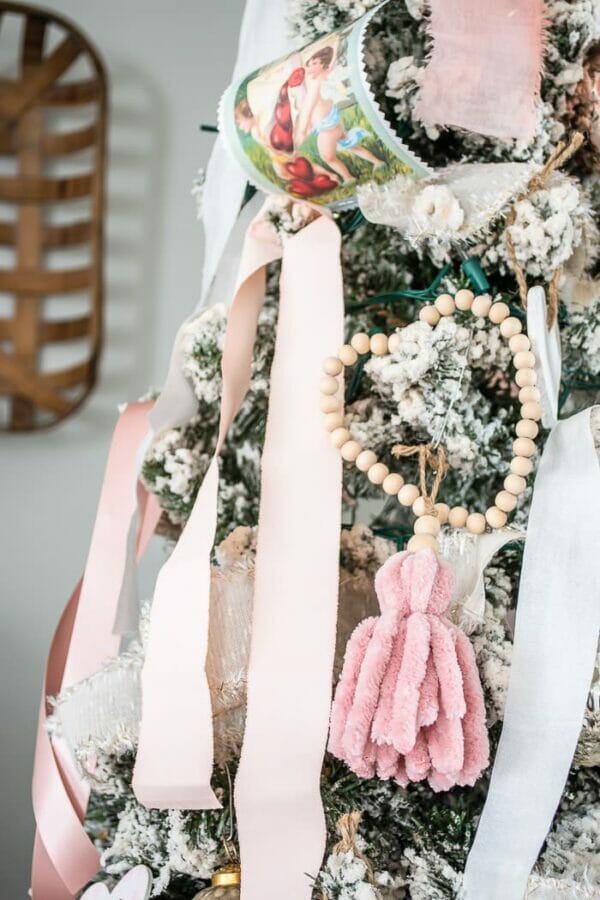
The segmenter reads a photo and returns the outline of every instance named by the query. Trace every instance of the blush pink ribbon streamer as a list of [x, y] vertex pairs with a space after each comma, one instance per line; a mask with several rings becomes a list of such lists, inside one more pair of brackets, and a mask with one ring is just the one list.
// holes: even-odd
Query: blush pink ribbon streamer
[[262, 461], [262, 481], [251, 648], [248, 678], [248, 705], [246, 729], [235, 793], [243, 875], [241, 893], [243, 900], [310, 900], [313, 886], [309, 877], [318, 875], [327, 838], [319, 786], [328, 727], [337, 612], [341, 495], [341, 462], [324, 431], [318, 401], [322, 361], [343, 342], [343, 308], [339, 231], [331, 220], [323, 216], [285, 243], [280, 288], [281, 299], [275, 355], [272, 369], [268, 421]]
[[[109, 453], [99, 505], [84, 576], [75, 589], [63, 613], [53, 639], [47, 663], [40, 707], [33, 779], [33, 804], [37, 827], [32, 868], [32, 900], [70, 900], [99, 869], [99, 854], [82, 826], [88, 799], [88, 788], [81, 779], [60, 740], [51, 741], [46, 730], [48, 711], [47, 697], [59, 694], [61, 689], [98, 671], [106, 660], [117, 652], [119, 639], [113, 633], [113, 624], [121, 587], [128, 530], [135, 505], [134, 485], [137, 479], [137, 451], [147, 429], [147, 414], [151, 404], [138, 402], [127, 406], [118, 421]], [[138, 558], [143, 553], [160, 517], [160, 509], [155, 499], [140, 491], [141, 519], [137, 543]]]
[[[248, 389], [257, 322], [264, 297], [266, 264], [283, 257], [279, 319], [263, 467], [255, 607], [250, 670], [247, 730], [236, 793], [242, 859], [244, 900], [259, 900], [282, 895], [298, 900], [311, 897], [309, 874], [318, 872], [325, 845], [325, 826], [319, 791], [320, 772], [326, 740], [335, 639], [341, 488], [341, 464], [321, 425], [318, 404], [318, 387], [322, 359], [342, 342], [343, 310], [339, 232], [333, 220], [322, 216], [281, 245], [270, 226], [257, 217], [249, 229], [243, 249], [236, 293], [230, 311], [223, 354], [223, 388], [220, 428], [216, 451], [183, 534], [158, 578], [142, 682], [143, 690], [142, 721], [134, 778], [135, 795], [143, 805], [165, 808], [216, 808], [219, 804], [210, 786], [213, 762], [212, 712], [205, 671], [210, 590], [210, 555], [215, 534], [218, 481], [218, 455], [232, 421]], [[277, 859], [278, 877], [269, 895], [273, 859]]]
[[222, 360], [223, 382], [220, 425], [216, 451], [200, 489], [190, 517], [173, 552], [159, 573], [152, 609], [149, 638], [142, 675], [142, 719], [132, 786], [139, 802], [148, 807], [165, 808], [211, 809], [220, 807], [210, 785], [213, 763], [213, 740], [211, 703], [204, 667], [207, 649], [210, 590], [210, 558], [216, 529], [219, 470], [218, 455], [229, 428], [249, 387], [253, 349], [258, 318], [264, 298], [267, 264], [281, 257], [281, 246], [272, 230], [257, 218], [250, 226], [243, 249], [237, 288], [228, 321]]
[[513, 138], [528, 141], [534, 137], [536, 122], [536, 105], [539, 99], [544, 45], [544, 0], [447, 0], [431, 0], [430, 32], [433, 40], [433, 51], [425, 72], [414, 115], [428, 125], [450, 125], [505, 139]]

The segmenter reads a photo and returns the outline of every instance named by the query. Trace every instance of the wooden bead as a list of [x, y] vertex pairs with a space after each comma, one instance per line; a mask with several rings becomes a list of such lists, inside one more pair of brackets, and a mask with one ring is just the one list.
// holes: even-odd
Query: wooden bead
[[495, 505], [501, 510], [507, 513], [513, 511], [516, 507], [517, 503], [517, 499], [515, 495], [505, 490], [498, 492], [495, 498]]
[[352, 347], [359, 355], [363, 355], [369, 352], [370, 348], [370, 340], [369, 335], [363, 332], [359, 332], [352, 337], [350, 343]]
[[334, 430], [331, 434], [331, 442], [333, 446], [339, 449], [351, 438], [350, 432], [345, 428], [340, 427]]
[[523, 327], [521, 322], [517, 317], [510, 316], [503, 321], [500, 325], [500, 331], [503, 337], [509, 339], [515, 335], [521, 333]]
[[[532, 440], [536, 438], [539, 432], [539, 427], [536, 421], [534, 421], [529, 417], [520, 420], [516, 426], [516, 433], [518, 437], [530, 438]], [[525, 410], [525, 404], [524, 404], [521, 411]]]
[[376, 485], [381, 485], [389, 474], [389, 469], [384, 463], [377, 462], [368, 469], [367, 476], [370, 482]]
[[453, 314], [456, 308], [454, 298], [449, 294], [442, 294], [437, 297], [435, 301], [435, 307], [441, 316], [449, 316]]
[[516, 457], [517, 456], [531, 457], [535, 452], [536, 448], [534, 441], [529, 438], [517, 437], [513, 443], [513, 451]]
[[455, 296], [455, 304], [458, 309], [462, 311], [467, 311], [471, 308], [474, 298], [474, 293], [468, 289], [460, 289]]
[[340, 359], [336, 357], [331, 356], [331, 357], [326, 358], [323, 364], [323, 371], [328, 375], [332, 376], [336, 376], [340, 374], [343, 370], [343, 365]]
[[351, 345], [347, 344], [342, 346], [338, 352], [338, 356], [344, 366], [352, 366], [357, 362], [358, 355], [355, 349]]
[[526, 483], [525, 478], [513, 473], [507, 476], [504, 481], [504, 486], [505, 490], [517, 496], [524, 492], [526, 488]]
[[348, 440], [341, 448], [341, 455], [344, 460], [348, 462], [354, 462], [361, 453], [362, 449], [361, 445], [355, 440]]
[[527, 351], [520, 351], [515, 354], [513, 358], [513, 363], [516, 369], [533, 369], [535, 366], [535, 355], [529, 350]]
[[336, 396], [328, 395], [323, 395], [320, 400], [320, 408], [323, 413], [331, 413], [339, 410], [339, 401]]
[[387, 335], [380, 333], [375, 333], [370, 340], [370, 348], [372, 353], [377, 356], [382, 356], [388, 353], [388, 340]]
[[419, 495], [412, 505], [412, 510], [415, 516], [419, 517], [425, 515], [431, 510], [430, 503], [425, 497]]
[[539, 389], [536, 387], [531, 385], [527, 385], [521, 388], [520, 387], [518, 398], [520, 403], [524, 403], [530, 401], [541, 401], [541, 395]]
[[537, 422], [542, 418], [543, 411], [540, 403], [536, 401], [528, 401], [521, 406], [521, 414], [524, 419], [528, 419]]
[[471, 513], [468, 517], [466, 523], [467, 530], [473, 534], [483, 534], [486, 529], [486, 521], [485, 516], [479, 513]]
[[467, 509], [461, 506], [451, 507], [449, 514], [448, 519], [450, 525], [455, 528], [464, 528], [466, 524], [469, 514]]
[[527, 476], [533, 471], [533, 461], [529, 458], [520, 456], [516, 456], [511, 461], [510, 466], [511, 472], [518, 476], [525, 478]]
[[439, 551], [439, 547], [436, 539], [433, 535], [427, 534], [414, 534], [408, 542], [406, 550], [416, 553], [422, 550], [432, 550], [437, 554]]
[[419, 488], [415, 484], [405, 483], [398, 493], [398, 499], [401, 504], [410, 508], [420, 494]]
[[363, 450], [356, 458], [356, 465], [359, 470], [367, 473], [369, 469], [377, 463], [377, 455], [372, 450]]
[[327, 395], [334, 395], [337, 393], [339, 385], [337, 380], [334, 376], [326, 375], [321, 379], [320, 384], [320, 390], [322, 394]]
[[488, 316], [491, 322], [498, 325], [510, 315], [510, 308], [505, 302], [494, 302], [489, 311]]
[[537, 374], [535, 370], [530, 368], [526, 368], [517, 370], [515, 377], [516, 384], [520, 387], [531, 386], [535, 386], [537, 383]]
[[401, 336], [398, 332], [394, 332], [389, 336], [388, 341], [388, 349], [390, 353], [394, 353], [399, 349], [401, 342]]
[[496, 529], [503, 528], [507, 522], [507, 514], [496, 506], [492, 506], [486, 511], [485, 518], [490, 527]]
[[471, 307], [473, 315], [484, 318], [488, 315], [492, 305], [492, 301], [489, 295], [483, 294], [475, 297]]
[[509, 341], [509, 346], [512, 353], [515, 354], [522, 351], [527, 351], [531, 349], [531, 342], [527, 335], [520, 333], [512, 336]]
[[333, 412], [326, 415], [324, 421], [326, 430], [332, 432], [335, 430], [344, 426], [344, 417], [342, 413], [338, 412]]
[[447, 503], [439, 502], [434, 505], [435, 510], [436, 510], [440, 525], [445, 525], [448, 521], [449, 514], [450, 508]]
[[419, 319], [424, 322], [433, 327], [440, 321], [440, 314], [434, 306], [430, 305], [426, 305], [419, 311]]
[[436, 536], [439, 534], [440, 528], [440, 524], [439, 519], [435, 516], [426, 514], [416, 519], [414, 526], [414, 530], [415, 534], [430, 534]]
[[391, 496], [393, 495], [397, 495], [404, 483], [404, 478], [400, 475], [396, 473], [390, 473], [384, 480], [382, 486], [385, 493]]

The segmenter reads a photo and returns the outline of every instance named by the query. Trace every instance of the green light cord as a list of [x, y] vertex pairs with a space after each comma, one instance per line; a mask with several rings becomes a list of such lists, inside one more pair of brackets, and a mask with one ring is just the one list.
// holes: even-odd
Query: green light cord
[[416, 290], [406, 289], [372, 296], [366, 300], [347, 304], [345, 310], [349, 313], [374, 306], [387, 305], [392, 304], [402, 299], [413, 300], [419, 302], [425, 302], [435, 298], [440, 284], [444, 277], [450, 272], [452, 268], [451, 264], [447, 264], [436, 276], [435, 278], [427, 288], [420, 290]]

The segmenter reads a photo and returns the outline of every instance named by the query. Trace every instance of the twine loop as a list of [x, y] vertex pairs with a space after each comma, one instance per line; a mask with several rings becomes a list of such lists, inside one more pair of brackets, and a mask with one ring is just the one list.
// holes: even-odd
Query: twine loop
[[333, 848], [333, 853], [345, 853], [350, 852], [366, 866], [367, 879], [371, 884], [375, 885], [374, 872], [371, 863], [357, 845], [358, 830], [361, 819], [361, 813], [357, 811], [352, 812], [342, 815], [337, 822], [337, 829], [341, 839]]
[[[431, 443], [414, 445], [398, 444], [392, 448], [391, 453], [396, 458], [406, 458], [414, 456], [418, 456], [420, 492], [425, 501], [426, 513], [436, 515], [435, 502], [442, 481], [448, 470], [448, 465], [444, 448]], [[428, 470], [435, 473], [430, 492], [428, 490], [427, 477]]]
[[[508, 261], [515, 275], [522, 304], [526, 310], [528, 288], [525, 272], [517, 257], [513, 239], [510, 229], [516, 220], [516, 203], [528, 198], [532, 193], [546, 188], [552, 174], [573, 156], [581, 146], [584, 141], [584, 135], [580, 132], [574, 132], [568, 144], [562, 141], [557, 145], [541, 170], [532, 176], [524, 193], [519, 194], [507, 217], [506, 228], [504, 234], [507, 251]], [[562, 273], [562, 268], [560, 265], [554, 272], [548, 284], [548, 310], [547, 324], [550, 329], [556, 320], [558, 309], [558, 286]]]

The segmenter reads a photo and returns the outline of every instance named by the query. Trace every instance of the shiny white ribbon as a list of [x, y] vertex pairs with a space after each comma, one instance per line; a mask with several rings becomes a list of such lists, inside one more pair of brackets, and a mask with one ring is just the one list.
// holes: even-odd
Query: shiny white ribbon
[[[556, 424], [549, 437], [538, 469], [528, 526], [516, 616], [513, 655], [503, 729], [494, 764], [488, 796], [464, 874], [463, 892], [467, 900], [523, 900], [528, 879], [548, 832], [564, 789], [581, 728], [596, 658], [600, 623], [600, 518], [594, 512], [600, 505], [600, 470], [588, 409]], [[555, 414], [558, 391], [556, 356], [550, 348], [554, 339], [546, 330], [543, 293], [529, 294], [535, 307], [530, 320], [531, 337], [541, 362], [545, 356], [549, 377], [546, 387], [547, 414]]]

